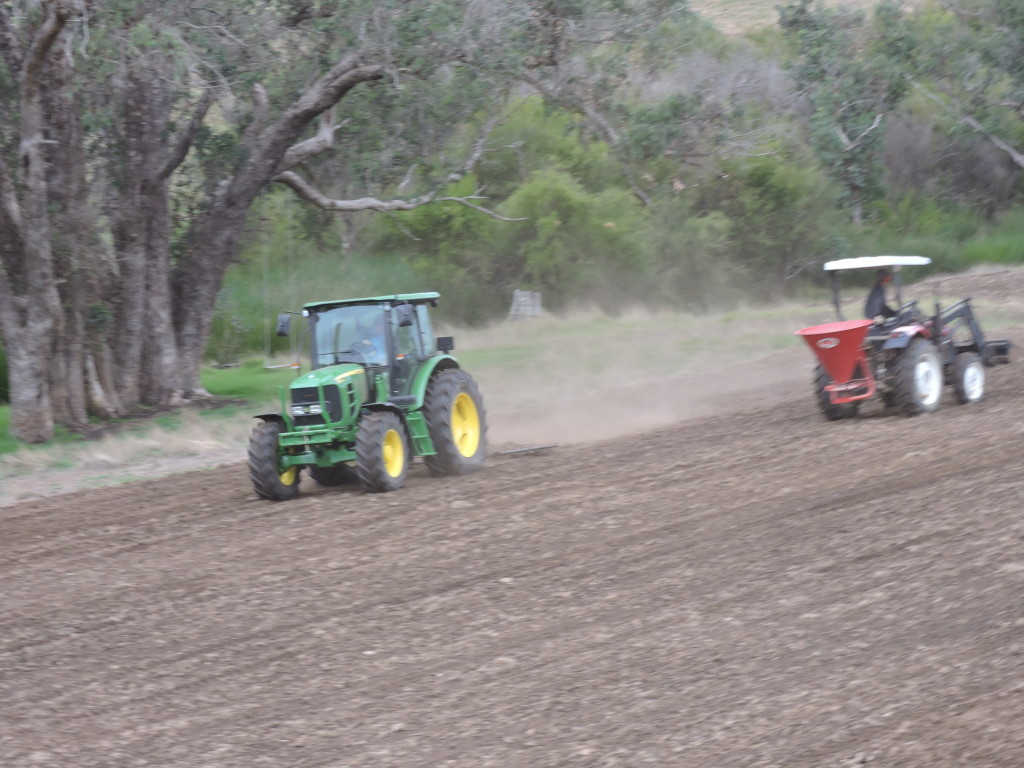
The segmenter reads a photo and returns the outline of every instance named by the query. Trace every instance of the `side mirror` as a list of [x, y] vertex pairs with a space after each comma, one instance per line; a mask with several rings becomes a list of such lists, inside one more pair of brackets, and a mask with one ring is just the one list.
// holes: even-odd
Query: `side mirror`
[[396, 307], [396, 309], [398, 320], [398, 327], [411, 327], [414, 323], [414, 309], [412, 304], [401, 304]]
[[446, 354], [455, 349], [454, 337], [447, 336], [449, 337], [438, 337], [436, 343], [437, 343], [437, 347], [442, 353]]
[[285, 337], [289, 336], [291, 316], [287, 313], [283, 313], [278, 316], [276, 331], [276, 335], [280, 337]]

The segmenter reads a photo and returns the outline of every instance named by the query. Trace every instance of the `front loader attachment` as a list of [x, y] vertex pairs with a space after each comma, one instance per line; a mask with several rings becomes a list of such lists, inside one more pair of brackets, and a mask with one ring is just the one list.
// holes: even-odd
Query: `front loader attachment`
[[876, 392], [876, 384], [864, 350], [864, 342], [868, 328], [871, 324], [871, 320], [852, 320], [829, 323], [810, 327], [797, 331], [815, 354], [832, 381], [826, 388], [833, 403], [844, 403], [868, 398]]

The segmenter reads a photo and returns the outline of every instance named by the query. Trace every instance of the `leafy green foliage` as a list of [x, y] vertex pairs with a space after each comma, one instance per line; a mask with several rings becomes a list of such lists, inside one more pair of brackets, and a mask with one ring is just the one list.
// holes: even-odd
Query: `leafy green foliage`
[[543, 291], [547, 305], [553, 308], [563, 307], [569, 298], [591, 298], [601, 304], [613, 306], [620, 299], [615, 288], [628, 276], [647, 275], [650, 264], [638, 236], [639, 202], [623, 189], [611, 189], [592, 194], [564, 170], [539, 170], [508, 199], [502, 210], [511, 216], [527, 220], [503, 230], [504, 238], [498, 249], [500, 259], [518, 273], [527, 288]]
[[797, 0], [780, 9], [780, 25], [800, 55], [793, 70], [799, 86], [811, 100], [814, 111], [810, 122], [811, 140], [830, 175], [842, 185], [846, 201], [858, 222], [865, 204], [882, 197], [884, 172], [880, 157], [885, 116], [893, 110], [908, 88], [901, 71], [914, 47], [906, 19], [898, 7], [885, 1], [876, 8], [873, 25], [865, 25], [860, 14], [813, 4], [813, 0]]

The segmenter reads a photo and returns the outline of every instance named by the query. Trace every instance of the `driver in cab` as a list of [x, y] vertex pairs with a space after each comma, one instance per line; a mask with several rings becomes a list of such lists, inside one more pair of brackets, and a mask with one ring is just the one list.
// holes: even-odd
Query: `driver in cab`
[[865, 303], [864, 314], [866, 318], [874, 321], [879, 316], [888, 319], [896, 316], [898, 312], [887, 305], [885, 295], [885, 286], [892, 281], [892, 274], [886, 269], [877, 269], [876, 274], [876, 280], [868, 295]]
[[359, 324], [360, 341], [356, 344], [356, 349], [361, 353], [368, 364], [373, 365], [387, 365], [386, 352], [385, 321], [383, 311], [374, 311], [363, 316]]

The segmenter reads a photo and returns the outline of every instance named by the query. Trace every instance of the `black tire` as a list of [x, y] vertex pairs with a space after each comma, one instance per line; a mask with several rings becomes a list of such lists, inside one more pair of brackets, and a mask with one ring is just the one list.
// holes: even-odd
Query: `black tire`
[[423, 457], [424, 461], [432, 475], [460, 475], [477, 470], [483, 465], [486, 456], [487, 440], [486, 410], [479, 390], [471, 375], [460, 369], [448, 369], [437, 374], [428, 382], [423, 409], [424, 417], [437, 455]]
[[903, 414], [910, 415], [933, 412], [938, 409], [941, 403], [944, 379], [941, 356], [935, 345], [926, 339], [918, 337], [912, 340], [905, 350], [895, 360], [890, 367], [892, 382], [892, 397], [894, 406]]
[[328, 467], [322, 467], [315, 465], [308, 466], [308, 473], [319, 485], [327, 487], [333, 487], [356, 482], [358, 479], [355, 469], [346, 464], [340, 464]]
[[980, 356], [973, 352], [964, 352], [956, 356], [953, 366], [953, 385], [956, 398], [960, 404], [967, 404], [979, 402], [983, 399], [985, 391], [985, 372], [983, 363]]
[[278, 463], [278, 435], [285, 430], [281, 422], [260, 422], [254, 427], [249, 441], [248, 464], [251, 479], [257, 495], [264, 499], [275, 501], [282, 501], [292, 499], [298, 494], [301, 468], [295, 465], [282, 472]]
[[825, 386], [832, 384], [832, 379], [819, 363], [815, 368], [814, 381], [814, 392], [819, 408], [827, 421], [835, 421], [857, 417], [860, 401], [838, 404], [832, 403], [829, 392], [825, 390]]
[[398, 415], [389, 411], [370, 412], [360, 420], [356, 440], [356, 474], [364, 490], [375, 493], [395, 491], [404, 485], [410, 461], [409, 439], [404, 425]]

